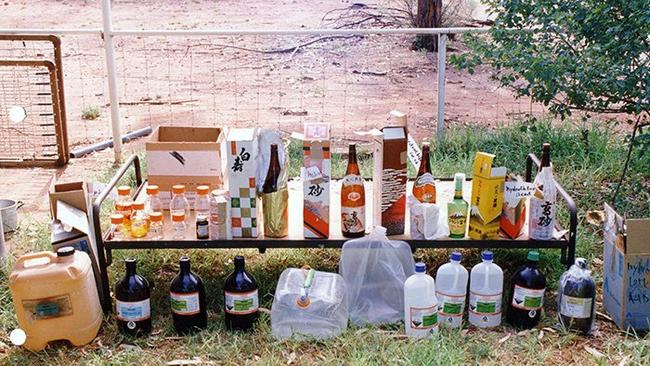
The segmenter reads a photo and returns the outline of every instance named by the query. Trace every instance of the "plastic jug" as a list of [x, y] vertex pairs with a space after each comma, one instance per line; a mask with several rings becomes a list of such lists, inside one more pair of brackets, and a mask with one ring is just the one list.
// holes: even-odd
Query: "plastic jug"
[[436, 298], [435, 285], [434, 279], [426, 273], [426, 267], [424, 263], [417, 263], [415, 266], [415, 274], [411, 276], [405, 281], [404, 288], [404, 301], [405, 305], [404, 309], [405, 329], [406, 336], [417, 338], [422, 338], [435, 333], [438, 331], [438, 303]]
[[436, 276], [436, 294], [438, 301], [438, 315], [440, 324], [446, 325], [455, 328], [460, 327], [462, 323], [465, 306], [468, 280], [468, 271], [460, 264], [462, 257], [459, 252], [453, 252], [450, 257], [450, 262], [443, 265], [438, 269]]
[[486, 251], [481, 254], [483, 262], [476, 265], [471, 269], [470, 280], [469, 319], [470, 323], [478, 327], [484, 328], [497, 326], [501, 324], [502, 310], [503, 276], [503, 270], [497, 265], [493, 263], [493, 252]]
[[57, 253], [49, 252], [42, 252], [25, 255], [19, 258], [9, 278], [9, 286], [11, 291], [19, 325], [25, 332], [27, 336], [25, 347], [33, 351], [39, 351], [45, 348], [48, 342], [58, 340], [67, 340], [77, 347], [89, 343], [96, 337], [102, 321], [102, 311], [89, 256], [84, 252], [75, 250], [71, 247], [64, 247], [57, 250]]
[[345, 280], [338, 274], [305, 269], [289, 268], [282, 272], [276, 289], [271, 312], [271, 323], [273, 336], [280, 339], [296, 336], [306, 336], [320, 339], [338, 336], [347, 328], [348, 318], [348, 298]]

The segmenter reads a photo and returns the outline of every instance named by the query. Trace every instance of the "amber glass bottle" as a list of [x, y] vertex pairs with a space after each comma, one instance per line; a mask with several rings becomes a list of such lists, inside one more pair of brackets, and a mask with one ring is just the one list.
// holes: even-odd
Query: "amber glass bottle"
[[281, 167], [279, 162], [278, 153], [278, 148], [277, 144], [271, 144], [271, 157], [268, 170], [263, 187], [263, 193], [272, 193], [278, 191], [278, 183], [281, 171]]
[[422, 148], [422, 157], [416, 179], [413, 185], [412, 195], [420, 202], [425, 203], [436, 203], [436, 190], [434, 177], [431, 172], [430, 157], [430, 147], [428, 142], [424, 142]]
[[365, 233], [365, 191], [363, 178], [361, 177], [358, 165], [356, 153], [356, 144], [349, 144], [348, 162], [346, 174], [342, 182], [341, 197], [341, 224], [343, 236], [352, 238], [357, 237], [362, 237]]

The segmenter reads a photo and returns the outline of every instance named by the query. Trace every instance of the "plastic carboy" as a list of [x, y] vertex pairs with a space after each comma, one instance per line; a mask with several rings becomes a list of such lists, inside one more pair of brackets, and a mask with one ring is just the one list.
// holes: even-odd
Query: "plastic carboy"
[[482, 252], [482, 262], [474, 266], [471, 271], [470, 278], [469, 322], [475, 326], [484, 328], [493, 327], [500, 325], [502, 316], [503, 270], [493, 262], [493, 253], [489, 251]]

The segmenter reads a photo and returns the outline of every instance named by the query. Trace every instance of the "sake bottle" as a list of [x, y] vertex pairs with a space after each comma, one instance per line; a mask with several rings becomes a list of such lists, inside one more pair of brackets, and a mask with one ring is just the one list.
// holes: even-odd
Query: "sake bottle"
[[170, 300], [174, 327], [179, 334], [187, 334], [207, 327], [207, 316], [204, 285], [200, 277], [191, 271], [190, 266], [190, 259], [186, 256], [182, 256], [179, 261], [180, 267], [180, 273], [172, 280], [170, 288]]
[[355, 238], [364, 236], [365, 232], [365, 191], [363, 178], [361, 177], [357, 161], [356, 148], [356, 144], [350, 144], [349, 149], [347, 170], [342, 182], [341, 195], [341, 216], [342, 236], [349, 238]]
[[257, 320], [259, 307], [258, 290], [258, 286], [254, 278], [245, 269], [245, 261], [243, 256], [236, 256], [234, 259], [234, 271], [227, 277], [224, 287], [224, 307], [226, 328], [229, 330], [247, 330], [251, 329]]
[[148, 281], [143, 277], [136, 273], [136, 259], [132, 258], [125, 259], [126, 272], [125, 276], [117, 283], [115, 288], [116, 306], [116, 317], [119, 330], [126, 335], [139, 336], [150, 333], [152, 325], [151, 319], [150, 298], [150, 287]]
[[535, 191], [533, 195], [530, 199], [529, 232], [530, 239], [537, 240], [552, 240], [554, 231], [556, 211], [556, 199], [557, 191], [553, 174], [550, 155], [550, 143], [544, 143], [541, 161], [539, 171], [534, 181]]
[[539, 322], [543, 305], [546, 282], [544, 275], [538, 270], [539, 255], [539, 251], [529, 251], [526, 264], [518, 269], [512, 279], [509, 307], [507, 315], [507, 319], [510, 324], [516, 327], [529, 329], [535, 327]]

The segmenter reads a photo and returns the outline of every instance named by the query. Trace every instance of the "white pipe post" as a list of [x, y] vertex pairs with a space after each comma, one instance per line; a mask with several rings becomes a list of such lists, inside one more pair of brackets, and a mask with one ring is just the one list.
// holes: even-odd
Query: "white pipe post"
[[4, 233], [3, 222], [1, 216], [0, 217], [0, 264], [5, 264], [2, 262], [6, 256], [5, 238]]
[[102, 0], [103, 32], [105, 55], [108, 78], [109, 93], [111, 112], [111, 126], [113, 141], [114, 157], [116, 165], [122, 162], [122, 147], [121, 130], [119, 114], [119, 101], [117, 85], [117, 73], [115, 64], [115, 60], [113, 40], [113, 34], [111, 8], [111, 0]]
[[442, 142], [444, 138], [444, 126], [445, 128], [444, 113], [445, 95], [446, 79], [445, 75], [446, 67], [446, 56], [447, 34], [440, 34], [438, 37], [438, 88], [437, 123], [437, 138], [438, 142]]

